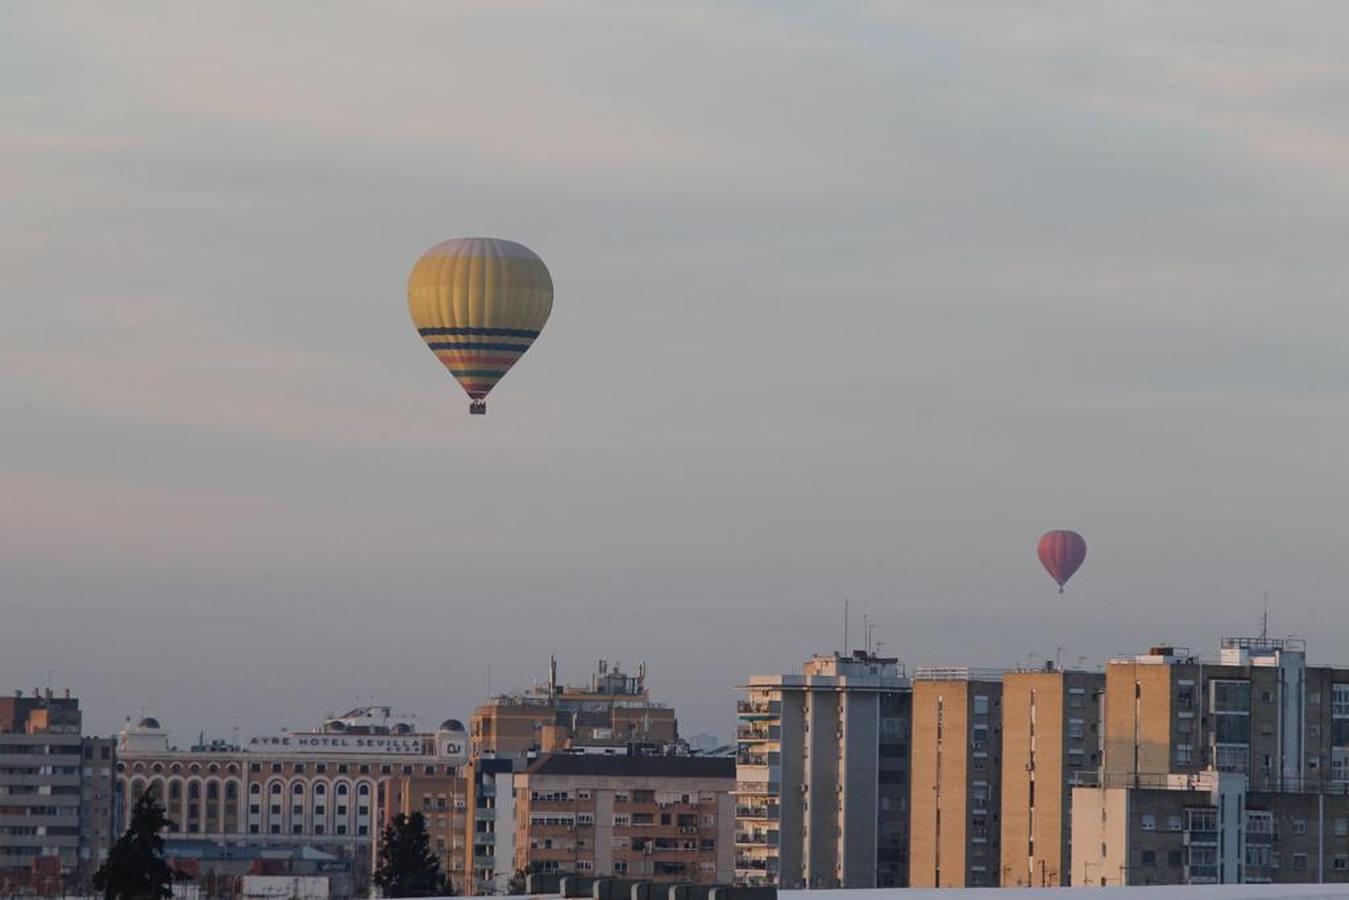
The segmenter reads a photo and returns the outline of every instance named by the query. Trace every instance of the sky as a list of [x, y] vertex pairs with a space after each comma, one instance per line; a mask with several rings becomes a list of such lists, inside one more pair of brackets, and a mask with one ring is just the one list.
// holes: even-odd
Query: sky
[[[303, 726], [356, 703], [388, 702], [432, 724], [544, 677], [555, 653], [563, 680], [585, 682], [597, 658], [647, 664], [655, 698], [676, 706], [685, 733], [731, 734], [736, 684], [841, 647], [845, 596], [855, 645], [864, 627], [906, 665], [1013, 666], [1055, 657], [1089, 667], [1162, 641], [1213, 653], [1221, 635], [1257, 633], [1266, 590], [1272, 634], [1306, 636], [1312, 661], [1348, 663], [1348, 483], [1349, 67], [1342, 52], [1349, 8], [1334, 2], [769, 2], [427, 2], [11, 4], [0, 7], [0, 689], [68, 688], [81, 699], [88, 731], [107, 733], [140, 713], [157, 715], [178, 739]], [[428, 246], [470, 234], [517, 239], [546, 260], [556, 287], [551, 321], [480, 417], [416, 335], [406, 312], [406, 272]], [[1040, 532], [1076, 528], [1091, 545], [1086, 564], [1061, 597], [1034, 557]]]

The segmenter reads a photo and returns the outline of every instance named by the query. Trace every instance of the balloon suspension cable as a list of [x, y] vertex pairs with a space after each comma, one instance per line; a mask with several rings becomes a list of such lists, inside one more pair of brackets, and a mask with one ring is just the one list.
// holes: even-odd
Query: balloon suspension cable
[[487, 411], [486, 399], [471, 399], [470, 408], [470, 415], [485, 415]]

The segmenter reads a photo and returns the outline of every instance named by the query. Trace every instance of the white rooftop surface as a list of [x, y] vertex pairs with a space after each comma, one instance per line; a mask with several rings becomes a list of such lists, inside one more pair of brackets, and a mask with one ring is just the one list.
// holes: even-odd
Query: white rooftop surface
[[944, 889], [892, 888], [868, 890], [836, 890], [780, 891], [778, 896], [784, 900], [952, 900], [961, 896], [983, 900], [995, 900], [1000, 895], [1006, 895], [1011, 900], [1064, 900], [1066, 894], [1083, 895], [1081, 900], [1172, 900], [1209, 900], [1213, 898], [1234, 898], [1238, 900], [1260, 900], [1264, 898], [1349, 898], [1349, 884], [1301, 884], [1295, 885], [1217, 884], [1210, 885], [1130, 887], [1006, 888], [948, 888]]
[[[1214, 900], [1221, 897], [1237, 900], [1262, 900], [1266, 898], [1299, 898], [1305, 900], [1320, 898], [1349, 898], [1349, 884], [1258, 885], [1253, 884], [1129, 887], [1007, 888], [951, 888], [939, 889], [889, 888], [866, 890], [843, 890], [779, 891], [781, 900], [955, 900], [960, 897], [994, 900], [1001, 894], [1011, 900], [1063, 900], [1068, 895], [1083, 892], [1083, 900]], [[538, 894], [501, 897], [496, 900], [540, 900], [559, 896]], [[451, 898], [427, 898], [427, 900], [451, 900]]]

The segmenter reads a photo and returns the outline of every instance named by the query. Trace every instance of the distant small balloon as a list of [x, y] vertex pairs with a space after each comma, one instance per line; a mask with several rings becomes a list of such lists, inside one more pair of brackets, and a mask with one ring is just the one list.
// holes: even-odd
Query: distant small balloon
[[1077, 532], [1069, 530], [1053, 530], [1042, 535], [1038, 543], [1038, 556], [1043, 566], [1059, 586], [1059, 593], [1063, 593], [1065, 585], [1084, 562], [1087, 550], [1085, 539]]

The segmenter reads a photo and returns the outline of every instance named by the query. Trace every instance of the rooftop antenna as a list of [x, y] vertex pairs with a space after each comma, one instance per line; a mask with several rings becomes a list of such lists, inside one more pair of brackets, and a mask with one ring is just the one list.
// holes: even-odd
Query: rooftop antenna
[[1266, 640], [1268, 636], [1269, 593], [1267, 589], [1264, 593], [1264, 599], [1262, 619], [1262, 628], [1260, 637], [1262, 641]]
[[864, 650], [869, 656], [870, 648], [870, 641], [871, 627], [868, 614], [863, 614], [864, 630]]
[[849, 632], [849, 599], [846, 595], [844, 598], [844, 621], [843, 638], [842, 655], [848, 655]]

